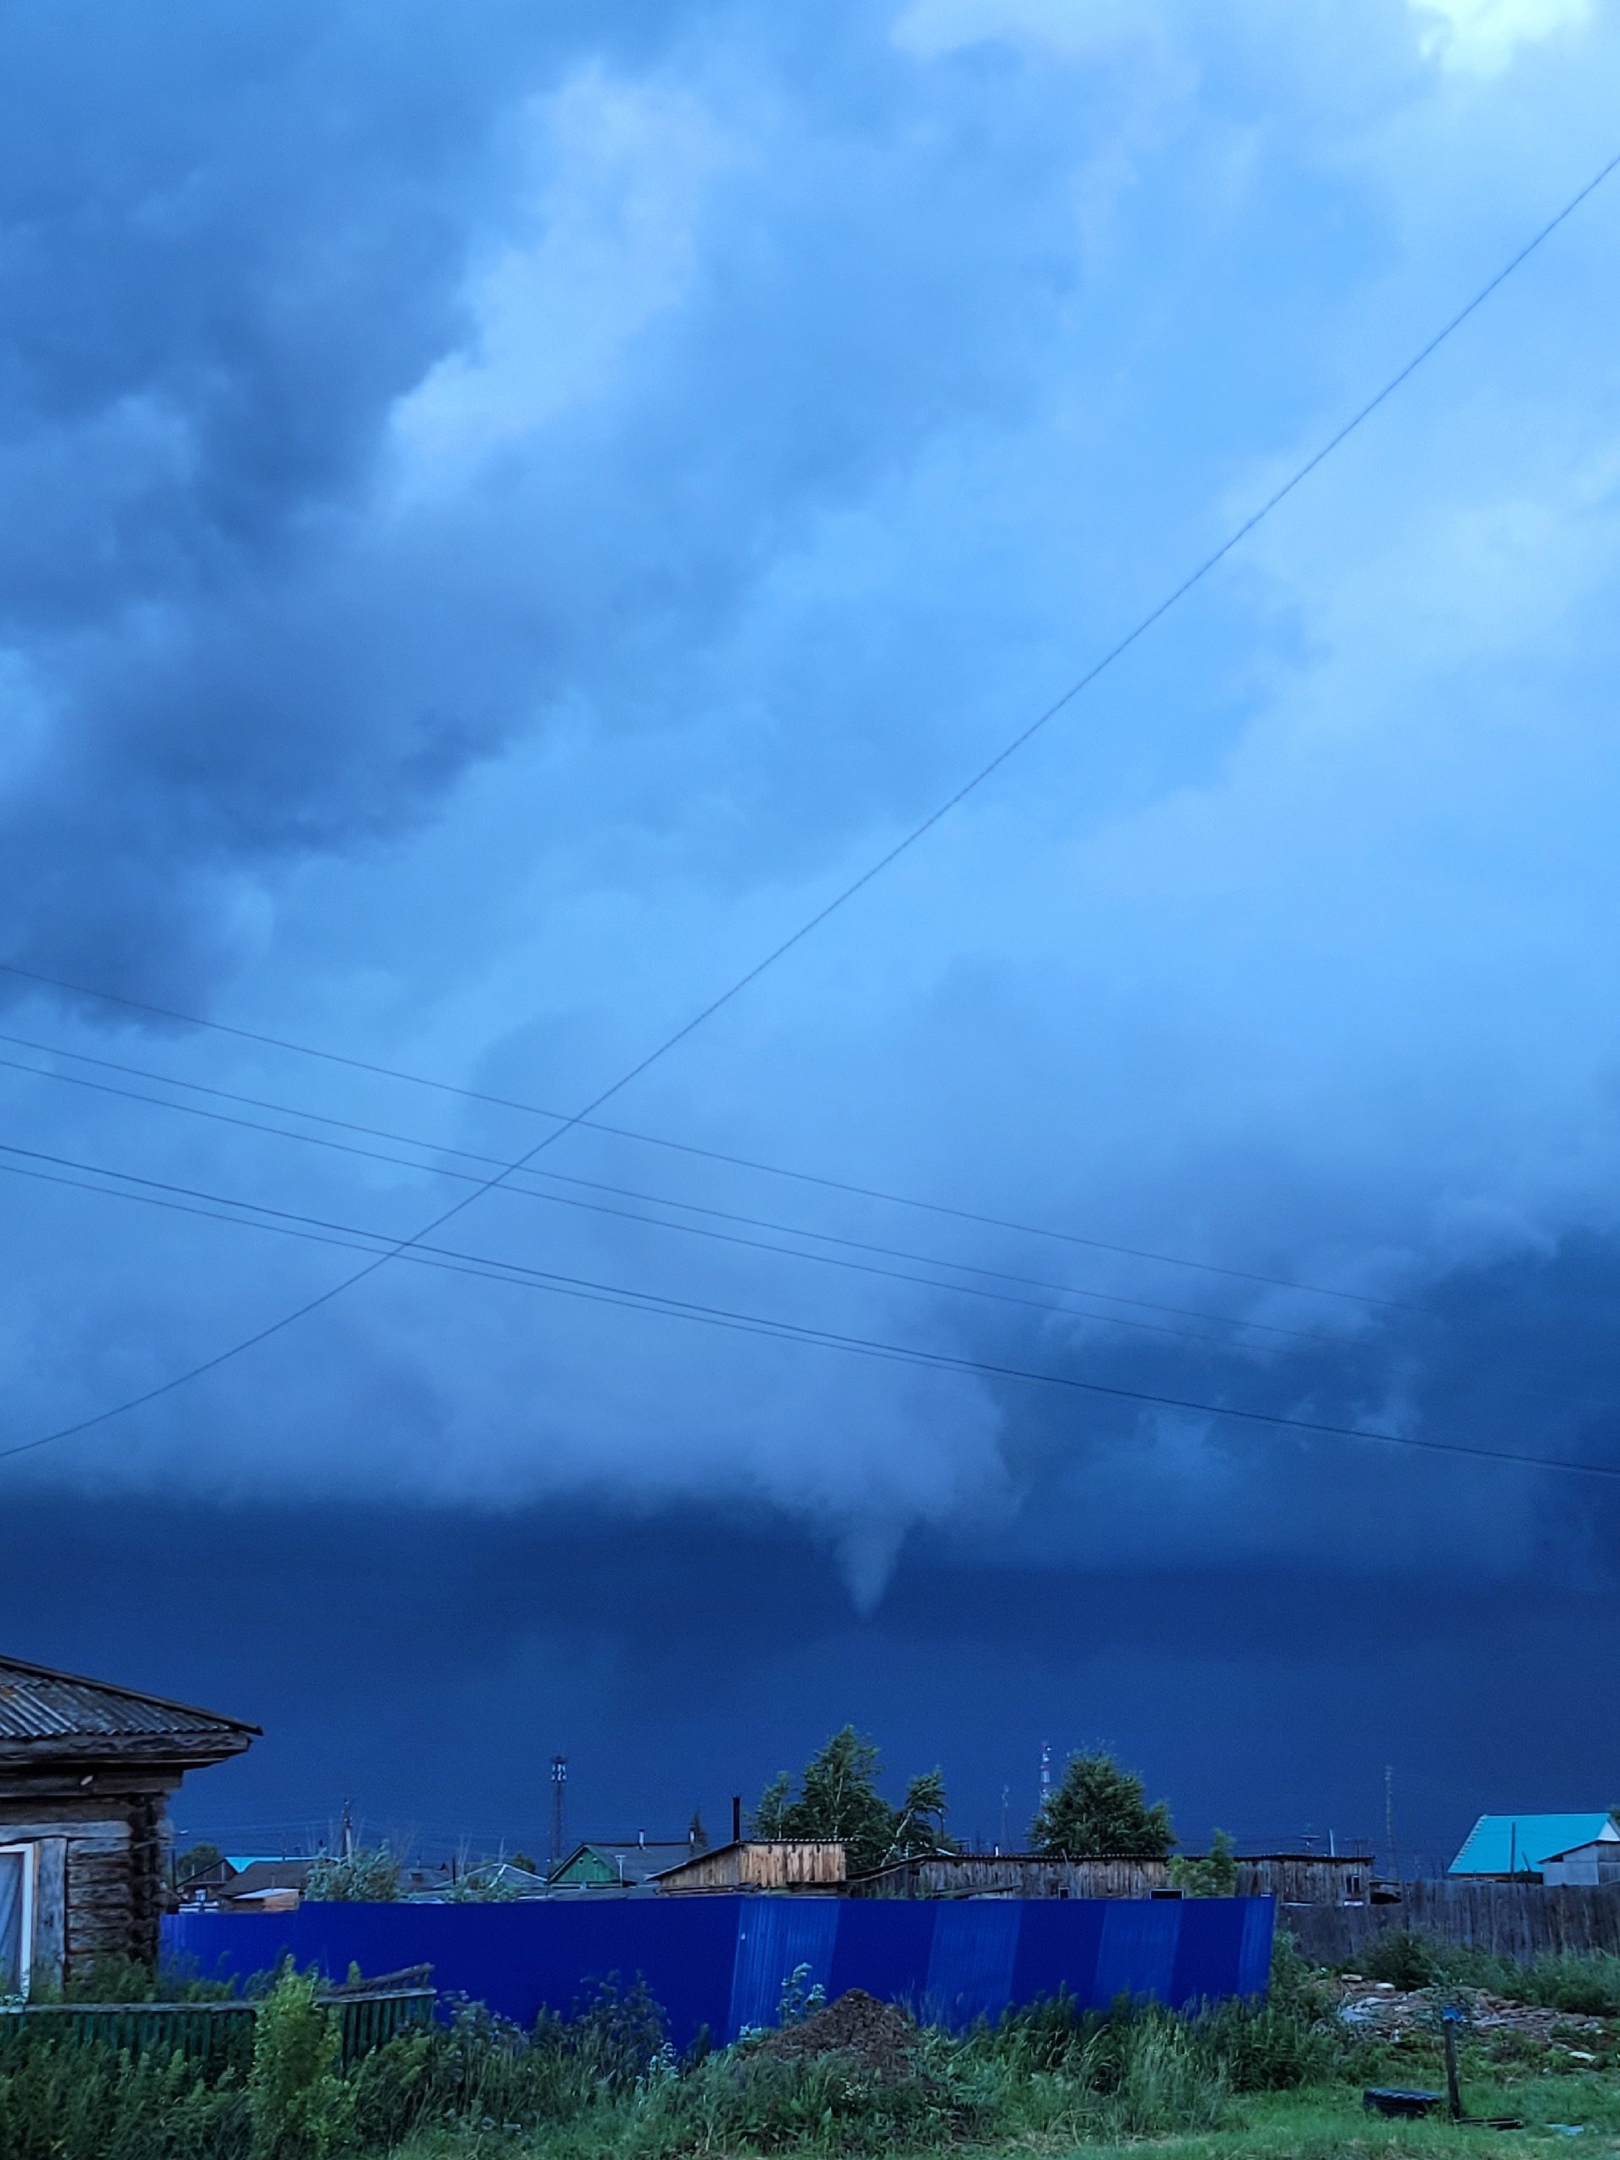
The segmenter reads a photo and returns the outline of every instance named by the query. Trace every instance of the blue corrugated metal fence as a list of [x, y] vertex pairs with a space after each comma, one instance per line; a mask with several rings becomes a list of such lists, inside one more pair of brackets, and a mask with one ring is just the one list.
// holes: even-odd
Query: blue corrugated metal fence
[[182, 1913], [164, 1920], [164, 1954], [213, 1975], [247, 1977], [291, 1956], [341, 1982], [352, 1963], [373, 1974], [430, 1962], [438, 1990], [464, 1993], [527, 2027], [543, 2007], [567, 2014], [602, 1979], [643, 1980], [669, 2016], [673, 2041], [684, 2047], [703, 2026], [722, 2043], [747, 2026], [775, 2023], [785, 1982], [800, 1966], [831, 1998], [853, 1987], [909, 2005], [922, 2017], [957, 2029], [1063, 1989], [1083, 2007], [1105, 2009], [1123, 1994], [1183, 2007], [1198, 2001], [1265, 1992], [1275, 1911], [1272, 1900], [841, 1900], [810, 1895], [592, 1900], [587, 1892], [575, 1901], [429, 1905], [306, 1904], [292, 1912], [256, 1915]]

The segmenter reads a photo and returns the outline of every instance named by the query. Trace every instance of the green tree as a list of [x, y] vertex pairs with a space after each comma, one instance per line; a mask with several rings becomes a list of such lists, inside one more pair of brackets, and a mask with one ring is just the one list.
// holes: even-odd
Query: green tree
[[182, 1891], [190, 1879], [219, 1865], [226, 1856], [216, 1844], [206, 1841], [200, 1841], [175, 1857], [173, 1870], [176, 1887]]
[[894, 1807], [876, 1788], [882, 1764], [875, 1743], [847, 1724], [807, 1763], [795, 1795], [789, 1773], [782, 1772], [766, 1786], [750, 1821], [753, 1835], [765, 1838], [838, 1840], [845, 1844], [851, 1874], [863, 1874], [906, 1857], [954, 1849], [945, 1831], [946, 1793], [939, 1769], [912, 1779], [902, 1806]]
[[1215, 1829], [1211, 1849], [1207, 1856], [1176, 1855], [1170, 1859], [1168, 1872], [1171, 1885], [1181, 1890], [1185, 1897], [1232, 1897], [1236, 1892], [1237, 1870], [1234, 1839], [1227, 1831]]
[[1167, 1802], [1146, 1803], [1143, 1779], [1121, 1767], [1104, 1749], [1071, 1754], [1060, 1782], [1042, 1804], [1030, 1830], [1033, 1850], [1056, 1857], [1079, 1858], [1114, 1856], [1165, 1858], [1176, 1843]]
[[305, 1885], [304, 1896], [312, 1902], [392, 1902], [401, 1899], [402, 1874], [400, 1864], [385, 1845], [374, 1848], [358, 1846], [344, 1856], [321, 1855], [311, 1866]]

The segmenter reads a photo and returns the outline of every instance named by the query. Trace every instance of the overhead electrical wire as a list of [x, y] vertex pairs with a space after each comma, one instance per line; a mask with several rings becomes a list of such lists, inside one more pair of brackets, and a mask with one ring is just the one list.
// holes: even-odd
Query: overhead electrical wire
[[[1306, 1342], [1337, 1340], [1322, 1332], [1127, 1296], [859, 1239], [554, 1172], [531, 1171], [521, 1174], [593, 1192], [697, 1214], [750, 1229], [762, 1229], [874, 1256], [952, 1270], [1031, 1288]], [[0, 1068], [351, 1156], [477, 1184], [475, 1173], [226, 1113], [133, 1090], [81, 1075], [53, 1071], [0, 1056]], [[348, 1132], [490, 1166], [500, 1159], [460, 1147], [333, 1118], [229, 1090], [182, 1080], [0, 1032], [0, 1041], [25, 1047], [288, 1116], [307, 1118]], [[648, 1225], [676, 1233], [778, 1253], [826, 1265], [854, 1265], [835, 1254], [804, 1251], [700, 1224], [682, 1222], [509, 1181], [502, 1190], [511, 1196]], [[934, 1286], [974, 1291], [975, 1285], [942, 1283]]]
[[[393, 1234], [362, 1227], [330, 1223], [301, 1211], [284, 1209], [1, 1141], [0, 1156], [13, 1155], [63, 1170], [84, 1172], [94, 1179], [119, 1181], [112, 1185], [40, 1172], [45, 1180], [115, 1197], [140, 1199], [154, 1205], [258, 1228], [307, 1224], [312, 1242], [348, 1243], [350, 1249], [373, 1251], [390, 1246]], [[950, 1282], [859, 1262], [734, 1239], [789, 1258], [818, 1261], [861, 1274], [1020, 1307], [1068, 1319], [1144, 1331], [1208, 1347], [1230, 1348], [1230, 1338], [1104, 1312], [1091, 1312], [988, 1289], [980, 1285]], [[523, 1273], [532, 1272], [526, 1264], [491, 1256], [456, 1254], [455, 1259]], [[421, 1243], [399, 1257], [407, 1259], [440, 1249]], [[32, 1174], [16, 1163], [0, 1161], [0, 1171]], [[124, 1190], [125, 1185], [144, 1189], [133, 1192]], [[262, 1216], [277, 1219], [267, 1223], [256, 1219]], [[626, 1289], [628, 1298], [642, 1294]]]
[[[1315, 1437], [1372, 1442], [1415, 1451], [1574, 1474], [1620, 1479], [1620, 1465], [1556, 1458], [1299, 1417], [1171, 1395], [819, 1327], [800, 1322], [596, 1282], [591, 1279], [430, 1245], [417, 1238], [400, 1251], [382, 1235], [384, 1255], [447, 1272], [502, 1282], [576, 1300], [887, 1362], [1018, 1382], [1207, 1417], [1222, 1418]], [[252, 1225], [351, 1250], [377, 1251], [361, 1241], [381, 1235], [337, 1223], [310, 1230], [301, 1226], [318, 1220], [248, 1202], [227, 1202], [229, 1207], [251, 1209], [265, 1219]], [[51, 1443], [49, 1435], [0, 1450], [0, 1462], [30, 1453]], [[22, 1165], [0, 1163], [0, 1168], [67, 1184], [79, 1183]], [[252, 1220], [247, 1214], [220, 1214], [214, 1219], [242, 1223]], [[33, 1152], [0, 1145], [0, 1151], [27, 1155]], [[205, 1208], [181, 1207], [180, 1212], [206, 1213]], [[107, 1192], [107, 1186], [85, 1185], [82, 1189]], [[145, 1184], [128, 1173], [107, 1173]]]
[[[1336, 1286], [1312, 1283], [1110, 1241], [1081, 1233], [1004, 1218], [942, 1202], [918, 1198], [612, 1124], [586, 1116], [571, 1118], [562, 1112], [388, 1066], [55, 977], [0, 960], [0, 972], [78, 997], [97, 1000], [252, 1043], [488, 1106], [552, 1120], [563, 1125], [829, 1191], [1026, 1236], [1043, 1238], [1116, 1256], [1162, 1264], [1267, 1287], [1284, 1289], [1385, 1309], [1407, 1309], [1401, 1301]], [[132, 1072], [141, 1070], [19, 1037], [0, 1035], [0, 1039]], [[170, 1084], [207, 1093], [231, 1093], [172, 1078]], [[290, 1114], [335, 1124], [345, 1123], [312, 1111], [290, 1110]]]
[[[706, 1025], [892, 867], [989, 780], [1187, 596], [1403, 385], [1620, 165], [1617, 152], [1404, 365], [1213, 550], [1062, 693], [949, 795], [767, 952], [533, 1146], [408, 1235], [345, 1276], [205, 1358], [135, 1394], [61, 1426], [8, 1453], [27, 1452], [66, 1441], [164, 1397], [231, 1362], [333, 1302], [418, 1245], [523, 1169], [548, 1147], [604, 1107]], [[1074, 1380], [1064, 1384], [1093, 1392], [1128, 1393]], [[1295, 1422], [1264, 1417], [1267, 1424]]]

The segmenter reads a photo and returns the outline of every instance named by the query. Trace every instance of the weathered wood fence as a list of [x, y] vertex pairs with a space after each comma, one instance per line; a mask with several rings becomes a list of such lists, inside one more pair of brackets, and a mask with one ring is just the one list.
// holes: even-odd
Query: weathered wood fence
[[1337, 1906], [1286, 1904], [1279, 1908], [1279, 1926], [1292, 1934], [1302, 1954], [1314, 1963], [1337, 1964], [1355, 1960], [1382, 1934], [1404, 1929], [1522, 1961], [1547, 1952], [1599, 1950], [1620, 1953], [1620, 1885], [1573, 1886], [1441, 1880], [1405, 1883], [1399, 1903]]
[[[237, 1998], [218, 2002], [20, 2005], [0, 2007], [0, 2033], [22, 2030], [43, 2037], [96, 2042], [137, 2053], [154, 2048], [179, 2051], [189, 2060], [239, 2057], [245, 2062], [251, 2058], [257, 2001]], [[338, 2016], [342, 2058], [345, 2065], [409, 2029], [431, 2023], [436, 1997], [433, 1988], [336, 1994], [321, 2000]]]

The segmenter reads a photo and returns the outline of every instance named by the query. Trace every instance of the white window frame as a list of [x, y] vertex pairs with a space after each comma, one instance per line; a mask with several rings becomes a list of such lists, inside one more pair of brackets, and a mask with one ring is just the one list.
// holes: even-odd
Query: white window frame
[[0, 1858], [18, 1857], [23, 1861], [17, 1992], [25, 2000], [29, 1995], [32, 1976], [34, 1927], [37, 1888], [38, 1846], [33, 1840], [0, 1845]]

